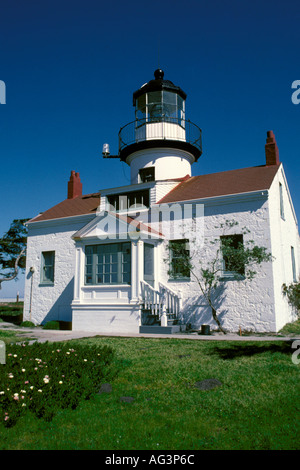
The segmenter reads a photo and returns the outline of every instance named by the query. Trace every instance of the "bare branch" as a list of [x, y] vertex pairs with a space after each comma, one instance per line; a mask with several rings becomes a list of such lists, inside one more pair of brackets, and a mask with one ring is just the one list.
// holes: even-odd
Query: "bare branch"
[[14, 273], [9, 277], [0, 278], [0, 290], [2, 287], [2, 282], [14, 280], [18, 274], [19, 269], [18, 264], [21, 258], [25, 252], [26, 251], [26, 247], [25, 249], [24, 247], [18, 256], [15, 261], [14, 268]]

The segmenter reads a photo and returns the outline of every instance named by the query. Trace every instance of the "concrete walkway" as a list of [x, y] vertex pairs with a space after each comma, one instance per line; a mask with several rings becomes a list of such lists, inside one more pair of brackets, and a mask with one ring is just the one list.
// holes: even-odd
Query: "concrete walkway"
[[48, 330], [40, 328], [41, 327], [31, 328], [19, 327], [10, 323], [0, 322], [0, 331], [6, 331], [10, 330], [16, 333], [20, 337], [20, 342], [29, 338], [31, 341], [46, 342], [46, 341], [53, 342], [75, 339], [100, 336], [103, 337], [121, 337], [154, 338], [167, 338], [176, 339], [226, 341], [289, 341], [300, 340], [300, 335], [283, 336], [271, 335], [270, 336], [264, 335], [240, 336], [236, 334], [229, 333], [225, 335], [221, 333], [213, 333], [209, 335], [200, 335], [196, 332], [171, 334], [140, 334], [108, 333], [81, 331], [57, 330]]

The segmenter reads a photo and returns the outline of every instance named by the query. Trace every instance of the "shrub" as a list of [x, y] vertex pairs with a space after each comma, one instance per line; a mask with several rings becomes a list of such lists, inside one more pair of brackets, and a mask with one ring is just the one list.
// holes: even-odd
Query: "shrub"
[[33, 322], [29, 321], [23, 321], [20, 326], [24, 327], [28, 327], [31, 328], [35, 327], [35, 324]]
[[1, 304], [0, 307], [0, 314], [3, 315], [18, 315], [22, 313], [23, 309], [23, 305], [21, 304]]
[[7, 345], [7, 358], [6, 365], [0, 365], [0, 420], [6, 427], [13, 426], [21, 415], [29, 411], [33, 413], [38, 417], [50, 421], [58, 410], [66, 408], [75, 409], [81, 400], [87, 399], [99, 390], [100, 384], [109, 373], [113, 355], [112, 349], [108, 347], [101, 347], [77, 344], [75, 349], [70, 347], [71, 343], [47, 343], [41, 344], [36, 342], [30, 345], [26, 342], [22, 345]]
[[295, 282], [290, 284], [290, 285], [283, 284], [282, 288], [283, 294], [287, 297], [289, 304], [293, 306], [296, 310], [299, 316], [300, 312], [300, 280], [299, 282]]
[[47, 322], [44, 326], [43, 324], [43, 329], [59, 330], [60, 328], [59, 322], [57, 321], [51, 321]]
[[0, 307], [0, 316], [3, 321], [11, 323], [18, 325], [20, 325], [23, 319], [23, 306], [19, 304], [1, 304]]

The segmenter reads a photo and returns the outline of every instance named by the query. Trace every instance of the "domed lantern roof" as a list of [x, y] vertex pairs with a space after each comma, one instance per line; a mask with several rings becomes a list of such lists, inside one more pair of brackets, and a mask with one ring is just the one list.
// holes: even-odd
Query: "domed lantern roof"
[[136, 106], [136, 100], [142, 95], [149, 92], [161, 91], [163, 90], [172, 92], [177, 94], [184, 100], [186, 100], [187, 95], [181, 88], [175, 85], [172, 81], [164, 79], [164, 72], [161, 68], [154, 71], [154, 75], [155, 79], [153, 79], [141, 86], [138, 90], [133, 93], [133, 105]]

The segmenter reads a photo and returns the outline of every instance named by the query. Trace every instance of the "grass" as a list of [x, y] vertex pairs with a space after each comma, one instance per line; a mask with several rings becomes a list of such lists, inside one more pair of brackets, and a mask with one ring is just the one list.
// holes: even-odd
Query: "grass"
[[0, 341], [4, 341], [6, 344], [13, 343], [20, 341], [20, 339], [16, 332], [15, 332], [11, 330], [4, 331], [6, 330], [0, 330]]
[[[0, 449], [49, 450], [83, 450], [87, 449], [122, 450], [141, 450], [262, 449], [284, 450], [299, 449], [299, 365], [294, 364], [291, 359], [294, 351], [289, 343], [279, 341], [271, 342], [198, 341], [194, 340], [98, 337], [80, 340], [80, 342], [101, 346], [111, 346], [115, 352], [115, 376], [111, 383], [112, 389], [111, 393], [94, 394], [90, 400], [82, 402], [76, 410], [61, 410], [49, 424], [29, 413], [24, 415], [12, 429], [0, 425]], [[211, 390], [200, 390], [195, 387], [195, 382], [211, 378], [218, 379], [223, 385]], [[123, 396], [135, 398], [130, 404], [119, 399]], [[78, 341], [71, 341], [70, 345], [77, 345]]]

